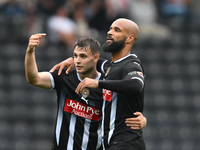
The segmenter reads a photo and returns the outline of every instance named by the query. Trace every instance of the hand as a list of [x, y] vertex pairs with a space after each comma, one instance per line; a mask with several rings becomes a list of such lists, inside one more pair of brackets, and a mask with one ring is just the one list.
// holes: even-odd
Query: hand
[[63, 61], [58, 64], [57, 64], [49, 71], [52, 72], [53, 72], [57, 69], [59, 69], [58, 74], [59, 76], [64, 68], [65, 67], [67, 67], [66, 73], [67, 75], [74, 66], [74, 61], [72, 57], [69, 58]]
[[42, 37], [42, 36], [46, 36], [46, 34], [44, 33], [40, 33], [32, 35], [29, 39], [29, 44], [28, 45], [27, 52], [28, 52], [32, 53], [39, 44], [40, 40]]
[[133, 129], [141, 129], [146, 126], [147, 122], [146, 116], [145, 118], [141, 112], [135, 112], [134, 115], [138, 117], [134, 118], [127, 118], [125, 122], [127, 125], [128, 126], [132, 127], [130, 128]]
[[86, 78], [80, 83], [79, 84], [77, 87], [75, 92], [78, 94], [82, 92], [82, 91], [85, 87], [92, 88], [98, 88], [98, 80], [90, 79], [91, 78]]

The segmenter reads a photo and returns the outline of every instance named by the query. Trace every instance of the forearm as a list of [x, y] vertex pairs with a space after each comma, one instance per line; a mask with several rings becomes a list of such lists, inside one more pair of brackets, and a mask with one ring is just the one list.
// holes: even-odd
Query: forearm
[[25, 68], [26, 78], [28, 82], [28, 83], [33, 84], [35, 84], [37, 82], [38, 76], [38, 70], [35, 57], [35, 52], [33, 51], [30, 52], [27, 48], [27, 50], [25, 58]]
[[99, 80], [99, 87], [102, 88], [116, 92], [123, 93], [136, 93], [141, 92], [141, 91], [143, 87], [143, 83], [139, 80], [135, 79], [134, 80], [130, 79], [126, 79], [124, 80]]

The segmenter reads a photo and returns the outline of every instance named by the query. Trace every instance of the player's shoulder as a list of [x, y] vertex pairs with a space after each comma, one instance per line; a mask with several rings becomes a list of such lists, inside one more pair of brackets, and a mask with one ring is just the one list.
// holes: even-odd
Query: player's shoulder
[[77, 71], [74, 69], [73, 69], [67, 74], [66, 75], [66, 71], [63, 71], [61, 75], [62, 75], [62, 78], [73, 81], [76, 79], [77, 79]]
[[59, 70], [57, 68], [54, 72], [50, 73], [55, 77], [63, 78], [64, 77], [68, 77], [76, 75], [76, 71], [77, 70], [73, 69], [68, 73], [70, 74], [66, 74], [66, 70], [68, 70], [64, 68], [59, 76], [58, 73]]
[[[74, 74], [77, 74], [77, 72], [76, 69], [73, 68], [72, 70], [69, 72], [69, 74], [68, 74], [69, 76], [74, 76]], [[67, 75], [66, 73], [65, 74]], [[65, 72], [67, 72], [65, 71]]]
[[125, 66], [123, 67], [126, 68], [138, 68], [140, 70], [144, 70], [142, 64], [140, 60], [137, 56], [138, 55], [132, 54], [130, 54], [128, 58], [127, 56], [127, 62]]
[[135, 54], [131, 54], [126, 58], [132, 62], [136, 62], [141, 63], [141, 62], [137, 55]]
[[77, 83], [78, 79], [76, 70], [74, 69], [73, 69], [67, 74], [66, 75], [66, 71], [67, 70], [63, 71], [62, 72], [59, 78], [61, 78], [59, 79], [65, 83], [74, 85], [72, 84]]

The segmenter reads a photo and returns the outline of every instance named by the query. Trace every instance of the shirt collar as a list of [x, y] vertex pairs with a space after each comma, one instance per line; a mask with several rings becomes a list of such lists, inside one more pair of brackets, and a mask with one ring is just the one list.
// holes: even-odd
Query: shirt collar
[[[99, 80], [101, 76], [101, 74], [102, 73], [98, 72], [98, 76], [94, 79], [97, 80]], [[82, 81], [82, 80], [77, 72], [77, 76], [80, 82]]]
[[115, 61], [112, 63], [116, 63], [120, 62], [130, 56], [133, 56], [137, 58], [137, 55], [133, 54], [130, 54], [126, 56]]

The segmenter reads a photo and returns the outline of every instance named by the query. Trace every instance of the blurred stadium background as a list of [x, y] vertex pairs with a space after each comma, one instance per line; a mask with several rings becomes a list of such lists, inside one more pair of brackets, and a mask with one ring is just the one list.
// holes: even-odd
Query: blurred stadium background
[[[103, 44], [106, 38], [106, 33], [114, 20], [120, 17], [125, 17], [133, 20], [140, 26], [140, 35], [138, 40], [131, 51], [139, 56], [146, 70], [146, 91], [144, 113], [148, 121], [147, 125], [144, 129], [144, 134], [147, 150], [200, 150], [200, 67], [200, 33], [199, 14], [200, 0], [89, 0], [1, 0], [0, 3], [0, 150], [50, 150], [56, 116], [56, 95], [55, 91], [50, 91], [37, 88], [30, 85], [26, 82], [24, 68], [24, 60], [28, 39], [31, 34], [40, 33], [47, 33], [36, 50], [36, 55], [39, 71], [48, 71], [56, 64], [68, 57], [72, 55], [72, 46], [76, 38], [82, 36], [91, 36], [97, 39]], [[102, 57], [109, 58], [108, 54], [102, 53]]]

